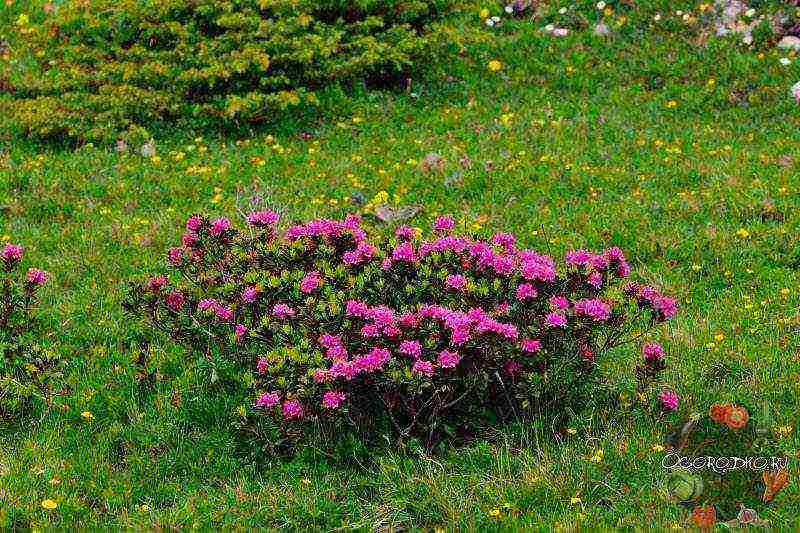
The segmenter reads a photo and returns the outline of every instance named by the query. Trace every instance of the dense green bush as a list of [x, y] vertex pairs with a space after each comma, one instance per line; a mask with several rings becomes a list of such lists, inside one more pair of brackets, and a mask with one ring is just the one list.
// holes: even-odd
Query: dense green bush
[[452, 0], [80, 0], [53, 6], [43, 24], [35, 24], [23, 17], [15, 24], [25, 56], [34, 62], [17, 61], [12, 84], [6, 91], [12, 93], [11, 122], [20, 132], [35, 137], [86, 140], [110, 140], [128, 128], [152, 128], [153, 122], [188, 117], [202, 122], [235, 124], [265, 121], [287, 109], [315, 104], [318, 89], [343, 82], [390, 83], [411, 70], [431, 52], [430, 24], [448, 10]]
[[[318, 219], [279, 230], [276, 212], [261, 211], [248, 215], [249, 229], [239, 232], [227, 218], [189, 217], [181, 246], [168, 250], [171, 272], [130, 285], [124, 307], [190, 348], [189, 356], [200, 361], [198, 369], [211, 369], [211, 382], [227, 383], [227, 391], [248, 390], [252, 407], [240, 410], [250, 440], [267, 449], [286, 449], [309, 441], [323, 446], [354, 434], [373, 442], [388, 434], [405, 442], [410, 436], [430, 448], [448, 439], [472, 435], [489, 425], [544, 416], [555, 424], [603, 390], [599, 361], [608, 358], [610, 349], [632, 341], [675, 315], [678, 304], [652, 287], [620, 283], [631, 270], [618, 247], [596, 254], [583, 250], [569, 252], [559, 269], [552, 258], [517, 247], [514, 235], [500, 232], [487, 241], [456, 233], [453, 218], [439, 217], [428, 240], [407, 225], [397, 229], [394, 236], [363, 230], [359, 216], [350, 215], [343, 220]], [[663, 348], [649, 342], [638, 373], [653, 380], [665, 368]], [[661, 400], [669, 411], [677, 408], [677, 394]]]

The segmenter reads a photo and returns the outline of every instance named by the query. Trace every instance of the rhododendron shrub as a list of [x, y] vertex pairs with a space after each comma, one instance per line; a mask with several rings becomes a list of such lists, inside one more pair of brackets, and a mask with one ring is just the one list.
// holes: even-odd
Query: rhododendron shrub
[[53, 360], [42, 351], [36, 341], [36, 325], [34, 313], [37, 305], [38, 290], [48, 281], [48, 274], [36, 268], [23, 269], [24, 250], [21, 245], [10, 243], [0, 247], [0, 418], [19, 413], [46, 383], [54, 364]]
[[[248, 215], [245, 229], [235, 229], [227, 218], [190, 217], [180, 244], [166, 253], [170, 271], [131, 286], [125, 306], [211, 359], [231, 361], [245, 370], [252, 392], [252, 415], [273, 421], [283, 437], [295, 437], [308, 430], [321, 430], [332, 436], [349, 427], [370, 435], [388, 429], [400, 437], [415, 436], [430, 446], [451, 432], [470, 432], [482, 421], [518, 420], [546, 410], [562, 409], [578, 390], [584, 399], [599, 376], [599, 362], [612, 348], [675, 316], [676, 302], [649, 285], [621, 284], [631, 271], [621, 250], [613, 247], [599, 253], [579, 250], [568, 253], [562, 264], [536, 251], [518, 248], [514, 235], [500, 232], [487, 240], [456, 234], [452, 218], [440, 217], [427, 237], [404, 225], [390, 235], [369, 235], [356, 215], [339, 220], [319, 219], [278, 230], [278, 214], [264, 211]], [[646, 349], [642, 373], [661, 371], [662, 354], [652, 346]]]

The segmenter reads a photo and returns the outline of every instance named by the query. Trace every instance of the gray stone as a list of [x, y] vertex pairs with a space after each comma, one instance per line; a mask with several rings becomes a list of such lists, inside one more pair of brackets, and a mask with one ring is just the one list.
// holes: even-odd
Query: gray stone
[[800, 51], [800, 37], [792, 36], [786, 36], [781, 39], [777, 45], [778, 48], [787, 50], [791, 50]]

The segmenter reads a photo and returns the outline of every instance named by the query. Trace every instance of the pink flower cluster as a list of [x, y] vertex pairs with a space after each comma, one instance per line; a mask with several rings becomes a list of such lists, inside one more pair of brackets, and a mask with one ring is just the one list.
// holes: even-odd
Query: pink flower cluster
[[648, 286], [644, 286], [634, 283], [630, 283], [625, 286], [624, 291], [629, 297], [636, 298], [640, 307], [648, 307], [653, 310], [656, 321], [663, 322], [671, 319], [677, 314], [678, 308], [677, 302], [674, 298], [663, 295], [655, 288]]
[[[347, 404], [351, 414], [366, 389], [392, 406], [397, 402], [396, 394], [434, 390], [440, 386], [458, 389], [470, 374], [481, 373], [486, 384], [504, 373], [503, 386], [525, 381], [524, 376], [545, 370], [553, 359], [566, 358], [582, 373], [596, 368], [594, 361], [605, 353], [600, 339], [615, 337], [598, 332], [615, 332], [638, 304], [639, 314], [656, 323], [672, 318], [678, 310], [676, 301], [653, 288], [630, 283], [624, 289], [629, 298], [615, 298], [609, 288], [630, 274], [630, 267], [618, 247], [595, 253], [585, 250], [569, 251], [560, 266], [549, 256], [517, 247], [517, 237], [502, 231], [485, 240], [453, 233], [456, 223], [451, 217], [437, 217], [428, 240], [406, 225], [381, 240], [369, 240], [358, 216], [351, 215], [341, 220], [317, 219], [277, 232], [279, 217], [274, 211], [260, 211], [246, 216], [252, 230], [240, 234], [225, 217], [210, 220], [196, 215], [189, 218], [180, 245], [169, 250], [168, 261], [196, 282], [171, 284], [164, 275], [147, 281], [148, 305], [166, 310], [165, 317], [178, 319], [188, 314], [208, 331], [235, 342], [235, 353], [249, 353], [248, 365], [255, 366], [259, 394], [253, 405], [287, 421], [334, 414]], [[653, 342], [642, 349], [646, 360], [662, 359], [664, 350]]]

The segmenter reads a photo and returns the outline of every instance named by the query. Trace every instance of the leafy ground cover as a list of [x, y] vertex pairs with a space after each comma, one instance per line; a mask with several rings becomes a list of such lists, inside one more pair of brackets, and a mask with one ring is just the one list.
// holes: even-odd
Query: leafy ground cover
[[[318, 117], [284, 121], [272, 129], [223, 135], [210, 131], [168, 131], [144, 147], [92, 145], [62, 151], [4, 135], [0, 155], [0, 240], [25, 243], [28, 260], [52, 275], [42, 294], [47, 348], [68, 360], [63, 388], [27, 418], [3, 425], [0, 437], [0, 523], [4, 527], [202, 527], [487, 529], [682, 526], [690, 524], [687, 511], [671, 501], [665, 487], [664, 436], [693, 412], [706, 413], [713, 402], [771, 408], [780, 451], [791, 457], [789, 475], [797, 477], [800, 352], [798, 348], [800, 110], [788, 92], [800, 76], [798, 57], [761, 39], [749, 46], [734, 37], [708, 36], [698, 29], [704, 12], [701, 4], [653, 2], [642, 8], [581, 2], [560, 16], [555, 5], [549, 20], [510, 19], [499, 6], [474, 5], [449, 21], [460, 48], [457, 56], [413, 80], [408, 93], [374, 92], [344, 97]], [[189, 213], [229, 214], [256, 204], [282, 209], [290, 219], [342, 215], [355, 209], [370, 213], [384, 201], [406, 214], [420, 210], [408, 223], [425, 226], [438, 214], [451, 212], [465, 229], [488, 235], [500, 228], [516, 231], [522, 244], [560, 256], [568, 249], [619, 246], [626, 251], [636, 273], [658, 283], [680, 299], [681, 311], [657, 339], [669, 348], [669, 380], [682, 397], [676, 413], [651, 417], [629, 383], [620, 404], [625, 420], [612, 425], [591, 408], [576, 415], [568, 427], [551, 427], [548, 422], [498, 430], [493, 437], [437, 456], [381, 450], [346, 462], [310, 451], [289, 461], [266, 456], [257, 464], [242, 458], [230, 420], [241, 404], [228, 395], [213, 396], [178, 346], [131, 323], [121, 310], [119, 284], [157, 266]], [[798, 528], [800, 490], [795, 479], [758, 513], [782, 529]], [[542, 27], [578, 12], [592, 24], [558, 37]], [[640, 355], [633, 348], [617, 350], [607, 370], [628, 369]], [[9, 2], [0, 19], [3, 28], [15, 26], [24, 5]], [[596, 36], [591, 26], [602, 17], [612, 35]], [[490, 27], [478, 12], [485, 7], [502, 22]]]

